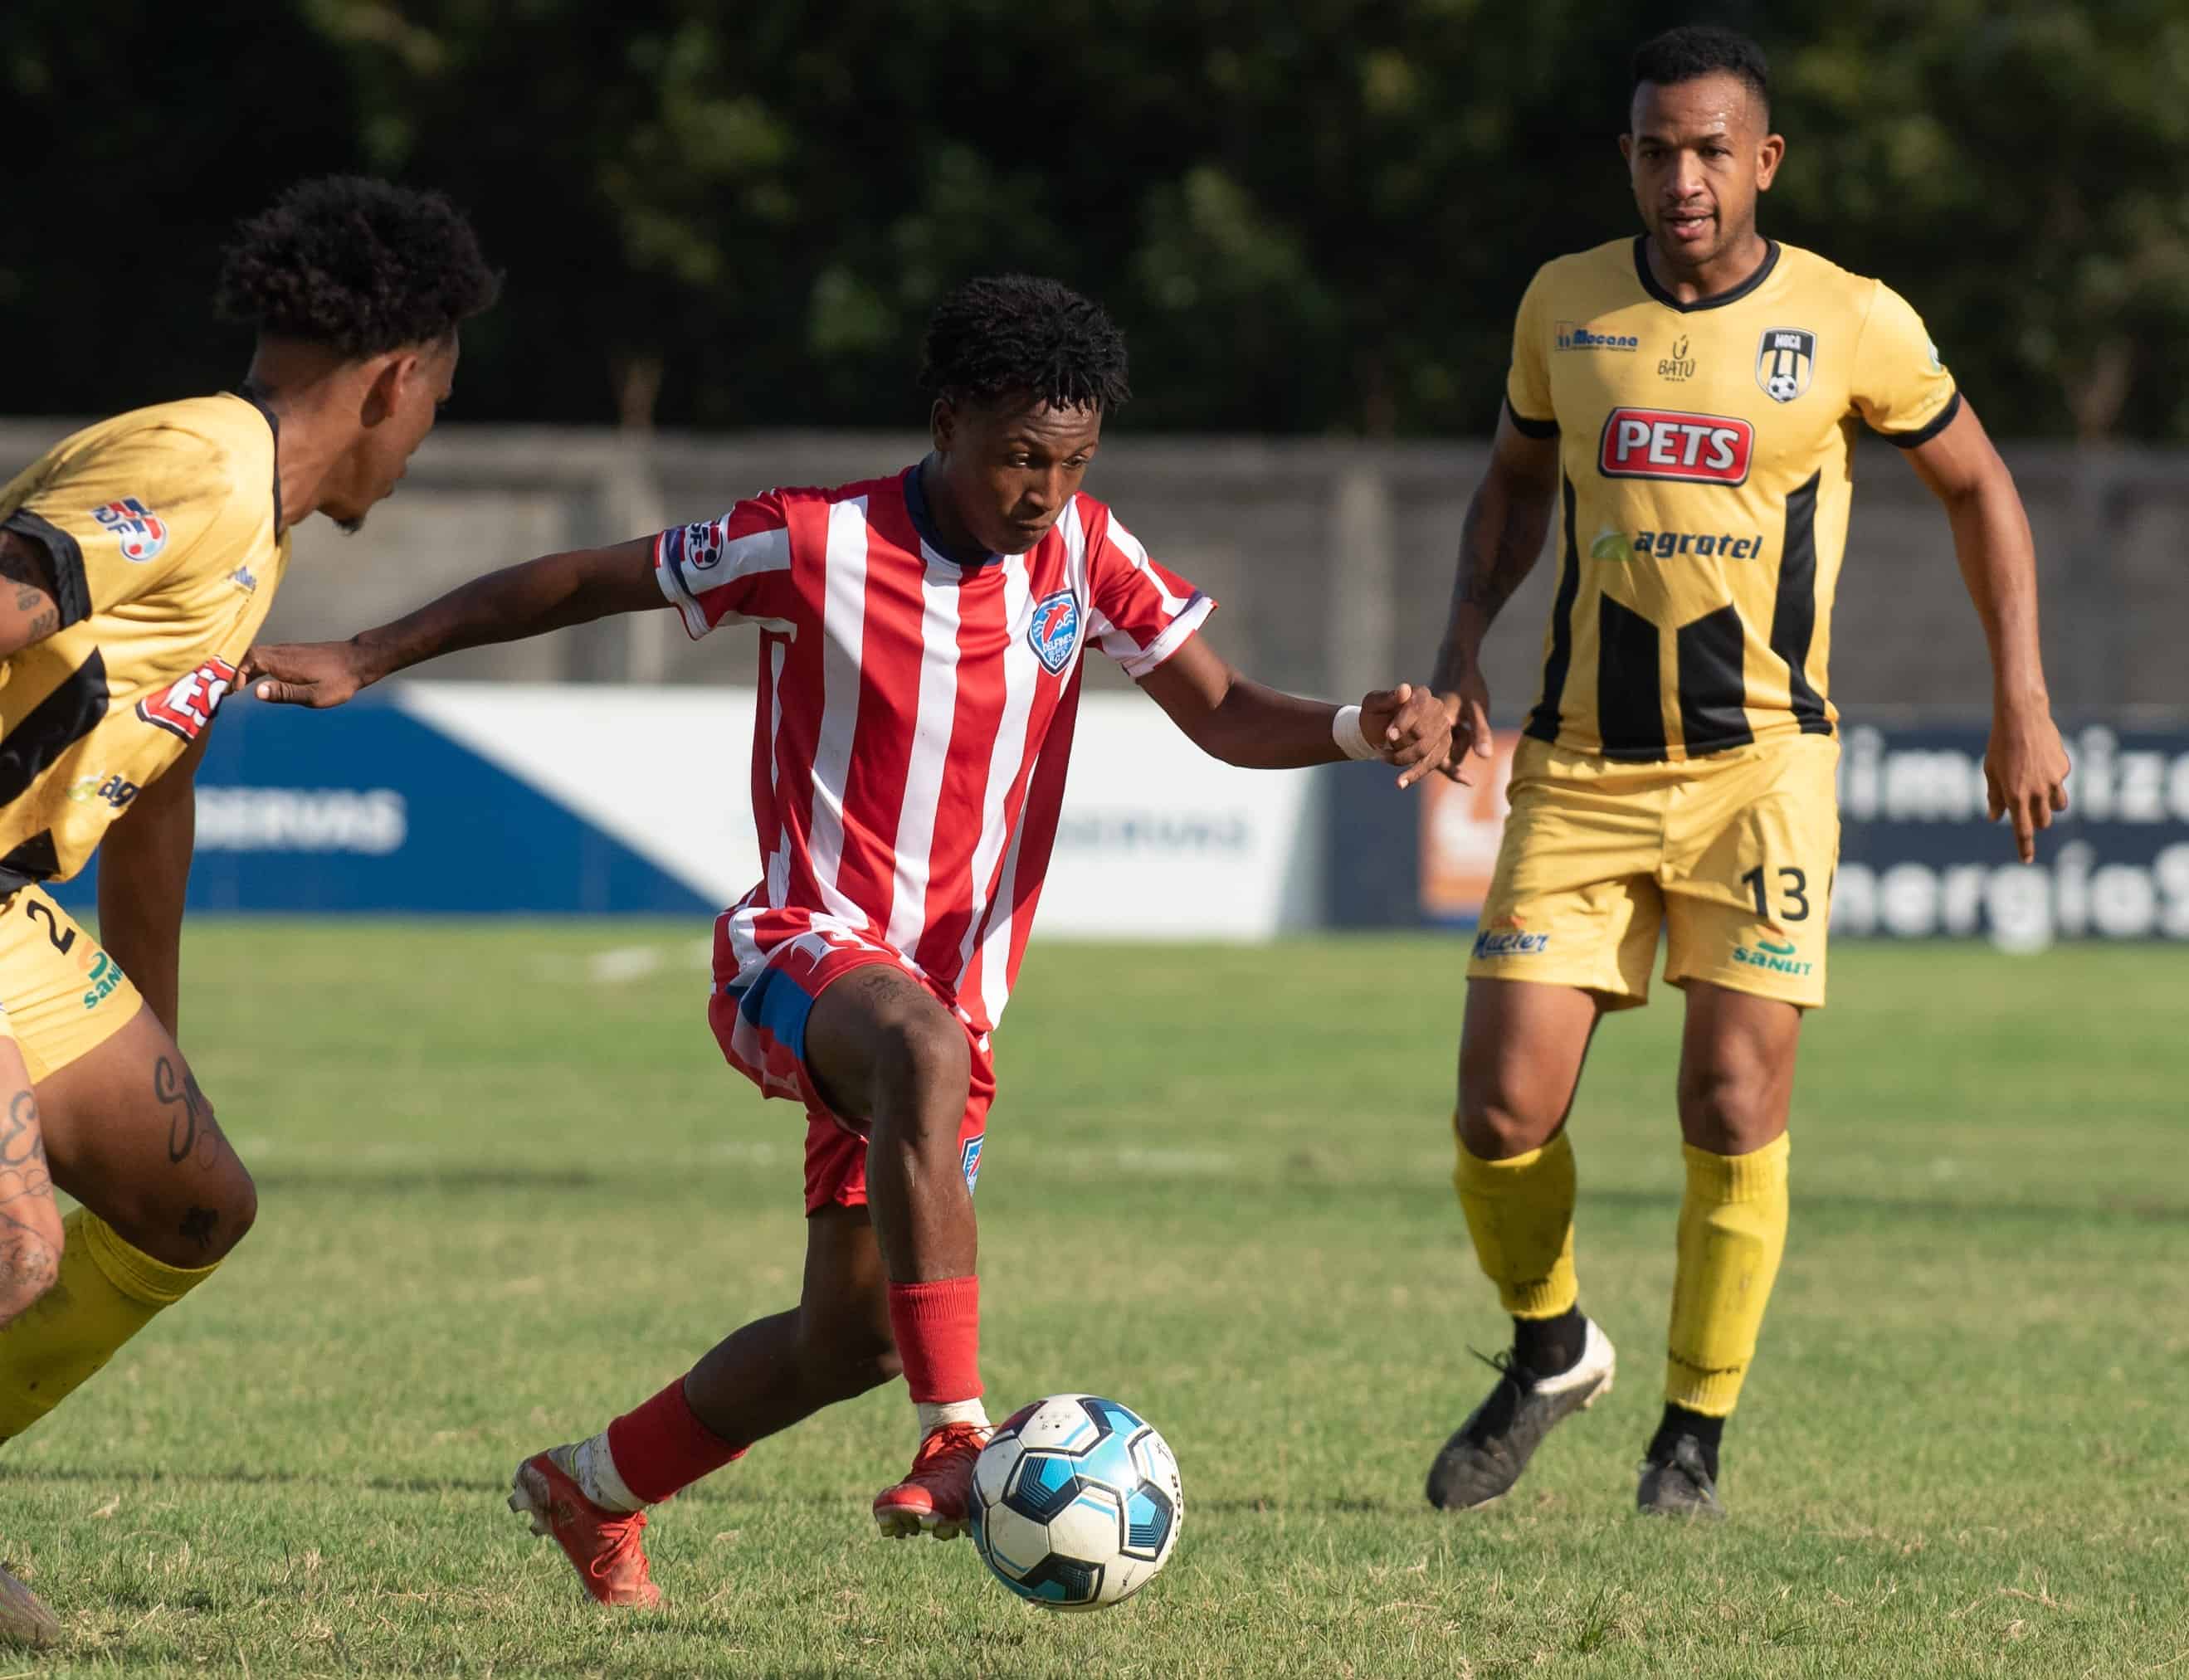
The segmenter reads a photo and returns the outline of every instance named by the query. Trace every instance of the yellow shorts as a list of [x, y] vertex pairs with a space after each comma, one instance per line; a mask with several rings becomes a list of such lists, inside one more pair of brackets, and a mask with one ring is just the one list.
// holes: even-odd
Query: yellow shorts
[[0, 1036], [15, 1042], [34, 1084], [83, 1056], [127, 1024], [142, 1005], [142, 997], [110, 957], [41, 887], [25, 886], [0, 902]]
[[1810, 1008], [1824, 1003], [1829, 897], [1837, 859], [1836, 740], [1805, 733], [1678, 763], [1624, 764], [1524, 738], [1514, 758], [1508, 817], [1468, 975], [1587, 987], [1616, 1009], [1645, 1004], [1660, 925], [1668, 932], [1667, 983], [1700, 981]]

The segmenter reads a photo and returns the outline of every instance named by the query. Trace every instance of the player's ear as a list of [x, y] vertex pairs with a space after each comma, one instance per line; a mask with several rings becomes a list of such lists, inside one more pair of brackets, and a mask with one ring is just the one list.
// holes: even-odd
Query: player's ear
[[930, 409], [930, 437], [934, 448], [938, 453], [947, 454], [952, 447], [956, 433], [958, 418], [953, 406], [947, 397], [937, 396]]
[[367, 427], [377, 427], [399, 411], [406, 381], [419, 376], [418, 359], [414, 350], [398, 350], [374, 359], [367, 366], [367, 377], [360, 408], [359, 420]]
[[1766, 136], [1760, 145], [1757, 161], [1756, 182], [1758, 192], [1768, 191], [1772, 185], [1784, 155], [1785, 144], [1783, 136], [1774, 133]]

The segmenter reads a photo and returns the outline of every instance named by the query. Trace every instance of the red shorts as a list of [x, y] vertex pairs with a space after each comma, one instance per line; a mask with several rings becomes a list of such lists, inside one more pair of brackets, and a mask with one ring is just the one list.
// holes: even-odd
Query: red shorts
[[805, 1161], [806, 1206], [808, 1215], [826, 1206], [864, 1206], [866, 1202], [867, 1123], [836, 1116], [823, 1100], [804, 1060], [806, 1024], [814, 1003], [829, 986], [859, 968], [884, 964], [899, 967], [922, 984], [965, 1027], [970, 1051], [971, 1083], [959, 1134], [959, 1152], [969, 1192], [975, 1187], [981, 1162], [987, 1117], [995, 1090], [993, 1061], [984, 1035], [977, 1033], [956, 1005], [893, 950], [838, 934], [812, 933], [789, 939], [774, 947], [762, 963], [716, 988], [709, 1006], [709, 1022], [727, 1061], [769, 1097], [800, 1100], [807, 1112]]

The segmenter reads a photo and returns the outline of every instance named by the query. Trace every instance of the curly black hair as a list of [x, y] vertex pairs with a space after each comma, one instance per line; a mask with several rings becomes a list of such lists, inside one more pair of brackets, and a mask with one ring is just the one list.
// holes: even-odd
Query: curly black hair
[[1128, 399], [1128, 358], [1123, 334], [1100, 306], [1054, 280], [1016, 274], [974, 279], [947, 296], [930, 315], [925, 336], [920, 384], [949, 401], [987, 401], [1025, 393], [1059, 408], [1091, 406], [1104, 413], [1116, 410]]
[[223, 319], [253, 326], [262, 334], [321, 344], [351, 359], [444, 339], [464, 320], [489, 308], [499, 294], [501, 277], [487, 264], [471, 223], [444, 195], [367, 178], [331, 177], [303, 182], [286, 191], [271, 208], [240, 223], [235, 242], [226, 249], [215, 304]]
[[1641, 44], [1632, 59], [1632, 90], [1646, 84], [1672, 87], [1716, 74], [1730, 74], [1745, 83], [1768, 115], [1770, 101], [1768, 68], [1762, 49], [1751, 38], [1728, 28], [1708, 25], [1688, 25], [1673, 28]]

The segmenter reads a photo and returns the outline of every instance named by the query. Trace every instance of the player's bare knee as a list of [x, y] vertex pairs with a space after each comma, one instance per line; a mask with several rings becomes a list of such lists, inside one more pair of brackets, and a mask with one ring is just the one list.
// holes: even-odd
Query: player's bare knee
[[942, 1140], [953, 1145], [970, 1087], [970, 1055], [963, 1029], [938, 1008], [895, 1015], [882, 1024], [882, 1040], [876, 1056], [876, 1118], [914, 1142], [932, 1141], [925, 1134], [947, 1132]]
[[1470, 1070], [1462, 1066], [1457, 1122], [1461, 1140], [1470, 1154], [1485, 1160], [1506, 1159], [1542, 1146], [1556, 1131], [1563, 1113], [1499, 1067]]
[[1764, 1146], [1783, 1130], [1783, 1117], [1772, 1081], [1761, 1072], [1728, 1063], [1683, 1068], [1677, 1089], [1682, 1134], [1690, 1145], [1717, 1154], [1740, 1155]]

